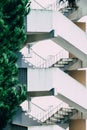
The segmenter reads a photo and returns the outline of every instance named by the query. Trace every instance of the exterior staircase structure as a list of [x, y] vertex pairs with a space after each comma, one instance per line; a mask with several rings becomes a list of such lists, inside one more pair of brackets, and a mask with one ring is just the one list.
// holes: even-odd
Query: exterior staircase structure
[[[64, 128], [66, 128], [69, 126], [69, 122], [72, 117], [73, 117], [73, 115], [75, 115], [78, 112], [78, 110], [81, 110], [76, 106], [75, 107], [70, 107], [70, 106], [73, 106], [72, 104], [69, 103], [69, 102], [66, 102], [70, 104], [70, 106], [67, 105], [65, 106], [63, 105], [63, 103], [60, 104], [60, 105], [57, 106], [56, 108], [50, 111], [42, 112], [39, 111], [39, 114], [35, 113], [35, 116], [34, 113], [32, 113], [32, 111], [31, 112], [25, 111], [26, 112], [22, 111], [23, 114], [22, 114], [24, 118], [23, 119], [25, 118], [26, 121], [26, 118], [29, 118], [29, 120], [27, 119], [28, 122], [27, 124], [25, 123], [27, 126], [29, 122], [33, 122], [34, 124], [31, 123], [30, 124], [32, 124], [32, 125], [55, 125], [56, 124]], [[63, 57], [63, 58], [60, 58], [60, 60], [56, 62], [54, 62], [54, 64], [51, 64], [51, 66], [49, 65], [49, 66], [47, 66], [48, 70], [50, 66], [51, 68], [53, 68], [57, 70], [58, 68], [62, 69], [64, 71], [68, 70], [69, 67], [77, 62], [78, 60], [77, 58], [65, 58]], [[57, 94], [59, 94], [56, 97], [60, 98], [61, 100], [63, 100], [63, 98], [65, 99], [65, 97], [62, 98], [61, 97], [60, 95], [61, 95], [61, 92], [59, 90]], [[44, 68], [45, 66], [43, 66], [40, 68], [40, 66], [39, 67], [36, 67], [36, 69], [41, 69], [42, 68], [46, 69], [46, 68]], [[13, 124], [15, 124], [15, 120], [13, 121]], [[36, 56], [38, 55], [35, 52]], [[31, 91], [29, 95], [31, 95], [32, 96], [31, 94]], [[33, 95], [34, 98], [35, 94]], [[19, 124], [24, 123], [22, 122]], [[44, 60], [43, 60], [43, 63], [44, 63]], [[55, 86], [57, 86], [58, 83]], [[35, 91], [35, 93], [38, 93]], [[36, 96], [39, 96], [36, 94]], [[64, 100], [65, 103], [66, 101]], [[60, 73], [58, 72], [58, 74]], [[67, 80], [68, 81], [69, 78]], [[32, 121], [30, 121], [31, 119]], [[57, 59], [58, 60], [59, 58]], [[66, 87], [66, 84], [65, 84]], [[61, 66], [61, 65], [63, 65]], [[83, 110], [82, 111], [83, 112]], [[25, 118], [25, 117], [27, 117]], [[34, 120], [34, 122], [33, 121]], [[40, 57], [41, 58], [41, 57]], [[51, 59], [50, 59], [51, 60]], [[52, 63], [52, 62], [51, 62]], [[67, 66], [67, 67], [66, 67]], [[54, 71], [55, 71], [55, 70]], [[64, 72], [63, 72], [64, 73]], [[61, 76], [62, 77], [62, 76]], [[64, 82], [63, 83], [64, 83]], [[54, 83], [55, 84], [55, 83]], [[60, 85], [61, 86], [61, 85]], [[70, 85], [69, 85], [70, 86]], [[58, 87], [59, 88], [59, 87]], [[45, 92], [46, 93], [46, 92]], [[41, 96], [41, 95], [40, 95]], [[76, 104], [76, 103], [75, 104]], [[61, 104], [62, 104], [62, 105]], [[67, 106], [67, 107], [66, 107]], [[37, 116], [38, 115], [38, 116]], [[34, 123], [35, 122], [35, 123]]]
[[[22, 67], [25, 66], [25, 63], [27, 67], [38, 68], [40, 69], [43, 68], [41, 69], [45, 68], [56, 67], [60, 68], [64, 70], [65, 68], [65, 70], [72, 66], [74, 64], [79, 61], [79, 59], [75, 57], [71, 57], [70, 59], [69, 54], [66, 50], [63, 50], [65, 49], [60, 50], [57, 54], [49, 56], [48, 58], [44, 58], [40, 56], [37, 52], [34, 51], [32, 47], [27, 49], [30, 49], [27, 51], [30, 51], [25, 54], [20, 54], [22, 53], [18, 54], [22, 57], [21, 60]], [[81, 67], [81, 62], [79, 64]], [[19, 64], [18, 62], [18, 66], [20, 66]]]
[[[58, 125], [62, 127], [63, 128], [67, 128], [69, 125], [70, 119], [72, 118], [74, 119], [76, 117], [73, 118], [73, 115], [77, 115], [78, 112], [79, 111], [65, 103], [60, 100], [62, 102], [60, 103], [55, 107], [54, 108], [50, 108], [47, 110], [45, 110], [39, 106], [31, 102], [30, 101], [31, 108], [30, 110], [26, 109], [24, 111], [22, 107], [22, 110], [20, 107], [19, 110], [15, 116], [13, 122], [13, 124], [17, 124], [15, 125], [19, 124], [25, 126], [33, 126], [48, 125]], [[17, 115], [20, 115], [20, 117], [19, 119]]]
[[[87, 46], [86, 41], [87, 43], [87, 38], [86, 33], [79, 28], [79, 27], [66, 17], [62, 14], [59, 12], [43, 10], [36, 10], [38, 11], [32, 10], [30, 15], [28, 16], [27, 20], [30, 24], [30, 27], [28, 27], [28, 31], [34, 30], [35, 33], [36, 29], [38, 33], [39, 32], [42, 30], [42, 32], [43, 32], [54, 30], [54, 38], [50, 39], [52, 40], [59, 45], [69, 52], [76, 56], [76, 57], [82, 61], [83, 67], [86, 67], [87, 65], [86, 56], [87, 58], [87, 49], [86, 51]], [[34, 13], [36, 17], [36, 21], [40, 20], [38, 21], [40, 22], [34, 22], [34, 21], [33, 16], [34, 18]], [[46, 23], [45, 19], [47, 19], [48, 23]], [[41, 24], [38, 23], [43, 23], [42, 24], [43, 26], [39, 25]], [[66, 30], [66, 33], [64, 33], [64, 30]], [[79, 41], [77, 37], [79, 36]], [[44, 28], [43, 27], [46, 27], [46, 29]], [[35, 25], [34, 27], [34, 23], [35, 23]], [[45, 15], [46, 13], [46, 17]], [[49, 15], [49, 19], [48, 17]], [[33, 26], [32, 24], [33, 22]], [[84, 42], [84, 46], [83, 44]]]
[[[78, 110], [77, 110], [72, 107], [68, 106], [68, 104], [65, 104], [65, 103], [61, 101], [61, 103], [54, 108], [50, 109], [50, 108], [46, 111], [44, 111], [38, 114], [36, 113], [34, 111], [34, 113], [31, 111], [32, 112], [28, 112], [29, 117], [33, 117], [32, 118], [37, 120], [41, 125], [59, 125], [63, 127], [64, 129], [66, 127], [67, 128], [69, 124], [70, 119], [73, 115], [77, 114]], [[35, 116], [34, 114], [35, 113]]]
[[[85, 32], [83, 31], [78, 27], [71, 21], [62, 14], [59, 12], [43, 10], [44, 11], [38, 10], [31, 10], [31, 12], [29, 16], [27, 18], [27, 22], [31, 23], [30, 24], [30, 28], [28, 27], [27, 26], [28, 30], [26, 30], [32, 34], [39, 34], [48, 33], [54, 30], [54, 36], [50, 37], [49, 38], [62, 47], [70, 53], [74, 55], [76, 57], [72, 58], [68, 57], [69, 58], [61, 57], [61, 58], [54, 61], [52, 62], [51, 60], [51, 64], [48, 64], [48, 60], [44, 59], [39, 56], [38, 56], [41, 61], [38, 65], [30, 63], [31, 65], [29, 65], [29, 62], [28, 60], [26, 64], [30, 66], [25, 66], [27, 67], [32, 66], [36, 68], [34, 69], [50, 69], [52, 70], [53, 78], [53, 85], [57, 90], [56, 89], [56, 94], [55, 96], [63, 101], [68, 104], [70, 104], [66, 107], [62, 105], [58, 105], [55, 109], [50, 110], [50, 112], [46, 111], [45, 114], [42, 114], [43, 115], [42, 117], [40, 112], [40, 117], [35, 117], [33, 112], [25, 111], [25, 112], [21, 110], [20, 115], [23, 113], [20, 123], [17, 122], [19, 122], [19, 118], [17, 121], [17, 117], [16, 115], [13, 121], [13, 124], [17, 124], [23, 125], [29, 126], [29, 122], [27, 124], [24, 120], [32, 120], [32, 121], [30, 121], [30, 124], [35, 125], [51, 125], [57, 124], [64, 128], [67, 128], [70, 120], [73, 116], [75, 114], [79, 111], [85, 115], [86, 113], [87, 115], [87, 103], [84, 103], [83, 100], [87, 98], [87, 90], [84, 85], [81, 84], [66, 73], [65, 72], [79, 60], [81, 61], [80, 64], [81, 62], [80, 68], [82, 68], [87, 67], [87, 59], [86, 61], [87, 55], [87, 36]], [[35, 37], [34, 41], [37, 40], [35, 41], [41, 40], [41, 38], [39, 39], [40, 38], [36, 39]], [[35, 21], [34, 16], [35, 16], [37, 22], [33, 22]], [[48, 23], [44, 20], [47, 18]], [[38, 24], [40, 23], [42, 23], [42, 25]], [[33, 122], [34, 120], [34, 124], [31, 123]], [[44, 38], [46, 37], [42, 38], [42, 39], [46, 39]], [[36, 55], [38, 54], [33, 53]], [[26, 60], [26, 58], [23, 59]], [[24, 121], [24, 125], [23, 123], [23, 121]], [[33, 25], [31, 24], [34, 23]], [[65, 32], [66, 29], [66, 34]], [[30, 43], [33, 44], [35, 43]], [[39, 19], [39, 23], [38, 22]], [[79, 39], [78, 37], [79, 35]], [[78, 95], [77, 93], [78, 91]]]

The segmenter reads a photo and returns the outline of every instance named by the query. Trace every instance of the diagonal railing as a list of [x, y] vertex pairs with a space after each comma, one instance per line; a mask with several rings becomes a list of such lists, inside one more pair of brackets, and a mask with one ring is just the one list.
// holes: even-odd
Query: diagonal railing
[[50, 4], [46, 7], [45, 7], [40, 3], [36, 0], [33, 0], [32, 3], [35, 3], [38, 7], [38, 8], [34, 6], [33, 5], [32, 9], [36, 9], [47, 10], [58, 11], [62, 13], [63, 14], [68, 17], [69, 15], [76, 11], [77, 11], [78, 8], [77, 3], [79, 0], [74, 1], [64, 0], [57, 0], [51, 4]]
[[34, 103], [30, 101], [29, 105], [31, 106], [29, 106], [30, 108], [31, 109], [26, 112], [31, 116], [35, 118], [36, 117], [37, 119], [37, 115], [40, 114], [45, 113], [47, 111], [45, 110], [41, 107]]
[[55, 55], [50, 55], [46, 60], [45, 59], [43, 63], [38, 66], [40, 68], [49, 68], [50, 67], [61, 59], [66, 58], [70, 57], [69, 56], [67, 51], [63, 49], [60, 51]]
[[27, 55], [26, 53], [23, 57], [23, 58], [25, 61], [26, 62], [31, 64], [34, 68], [39, 68], [37, 67], [44, 63], [45, 59], [42, 57], [35, 51], [31, 48], [29, 48], [29, 51]]
[[[56, 113], [62, 108], [69, 108], [68, 104], [67, 104], [63, 102], [59, 103], [55, 108], [50, 107], [48, 110], [45, 110], [39, 107], [39, 106], [35, 104], [31, 104], [33, 103], [30, 104], [34, 106], [30, 108], [34, 110], [31, 110], [31, 112], [27, 111], [27, 115], [28, 113], [29, 117], [33, 117], [32, 118], [37, 120], [41, 123], [43, 123], [51, 117]], [[33, 107], [34, 107], [34, 108], [33, 109]]]
[[31, 57], [28, 57], [28, 55], [24, 56], [25, 61], [31, 63], [32, 64], [34, 68], [48, 68], [52, 66], [54, 64], [61, 59], [66, 58], [68, 58], [68, 52], [66, 50], [62, 49], [55, 55], [50, 55], [46, 58], [48, 59], [46, 59], [42, 57], [38, 54], [37, 55], [37, 51], [36, 53], [31, 47], [30, 49], [30, 53]]
[[[57, 0], [51, 4], [50, 4], [46, 7], [45, 7], [40, 3], [36, 0], [32, 0], [32, 2], [36, 4], [38, 7], [39, 8], [43, 10], [51, 10], [58, 11], [62, 8], [67, 7], [68, 3], [67, 0], [59, 0], [61, 1]], [[35, 9], [36, 9], [34, 5], [32, 8]], [[31, 2], [31, 4], [32, 4], [32, 3]]]
[[[46, 112], [41, 119], [38, 119], [42, 121], [40, 122], [44, 122], [50, 118], [56, 113], [58, 113], [58, 111], [62, 108], [69, 108], [68, 104], [66, 104], [63, 102], [62, 102], [54, 108], [52, 110], [51, 108], [47, 111]], [[60, 113], [63, 114], [63, 113], [64, 112]]]
[[65, 8], [66, 6], [67, 8], [68, 2], [67, 0], [59, 0], [61, 1], [57, 0], [53, 3], [51, 4], [47, 7], [48, 10], [61, 11], [61, 9]]

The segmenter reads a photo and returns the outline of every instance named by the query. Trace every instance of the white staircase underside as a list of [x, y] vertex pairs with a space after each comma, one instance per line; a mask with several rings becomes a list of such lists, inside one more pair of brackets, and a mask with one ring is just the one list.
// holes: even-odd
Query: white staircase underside
[[62, 14], [58, 12], [54, 12], [53, 23], [53, 27], [55, 31], [55, 38], [53, 38], [53, 41], [60, 45], [76, 56], [82, 60], [83, 62], [84, 60], [84, 66], [87, 66], [86, 60], [87, 54], [87, 43], [86, 45], [87, 41], [87, 34], [78, 27], [71, 21], [63, 15]]
[[56, 87], [56, 97], [59, 98], [70, 105], [84, 113], [87, 113], [87, 101], [86, 103], [87, 96], [87, 88], [80, 83], [64, 72], [57, 68], [52, 70], [54, 71], [53, 81], [53, 85], [55, 89]]
[[[82, 50], [80, 50], [74, 46], [72, 46], [74, 45], [70, 43], [61, 37], [60, 36], [56, 36], [58, 37], [52, 39], [53, 41], [62, 47], [69, 52], [82, 61], [82, 66], [80, 67], [87, 67], [87, 54], [83, 53]], [[83, 43], [83, 45], [84, 45], [84, 44]]]
[[55, 37], [60, 36], [67, 41], [72, 45], [79, 49], [80, 50], [84, 53], [87, 54], [87, 49], [84, 47], [87, 47], [87, 43], [86, 45], [87, 41], [87, 34], [75, 24], [70, 20], [64, 16], [64, 15], [59, 12], [54, 12], [53, 23], [53, 27], [55, 31], [55, 36], [57, 36]]

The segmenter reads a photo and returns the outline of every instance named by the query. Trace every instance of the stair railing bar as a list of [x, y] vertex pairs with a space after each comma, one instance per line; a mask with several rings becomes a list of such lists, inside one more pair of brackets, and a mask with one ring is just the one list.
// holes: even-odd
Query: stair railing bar
[[44, 58], [38, 54], [37, 54], [36, 50], [35, 52], [33, 48], [30, 48], [33, 52], [35, 54], [42, 59], [45, 60], [45, 58]]
[[35, 119], [42, 124], [42, 121], [40, 119], [33, 115], [29, 113], [26, 115], [30, 116]]
[[[68, 0], [63, 1], [63, 2], [60, 0], [60, 3], [59, 0], [57, 0], [53, 3], [49, 5], [46, 7], [45, 7], [41, 4], [35, 0], [32, 1], [34, 2], [41, 8], [39, 9], [45, 10], [49, 10], [58, 11], [62, 11], [63, 14], [63, 9], [66, 8], [67, 8], [68, 4]], [[35, 9], [34, 7], [33, 9]]]
[[35, 2], [41, 9], [46, 10], [56, 10], [57, 6], [56, 8], [56, 4], [58, 4], [58, 2], [55, 2], [46, 7], [45, 7], [41, 4], [35, 0], [32, 1]]
[[39, 67], [43, 68], [41, 67], [46, 68], [50, 67], [50, 63], [53, 64], [50, 62], [53, 62], [51, 61], [55, 59], [55, 56], [53, 56], [51, 57], [45, 60], [47, 61], [43, 62], [43, 64]]
[[34, 118], [38, 120], [39, 122], [43, 123], [47, 120], [53, 115], [56, 113], [60, 114], [59, 113], [59, 111], [61, 111], [61, 115], [65, 114], [63, 113], [66, 112], [67, 114], [67, 109], [65, 109], [65, 111], [64, 112], [60, 109], [62, 108], [67, 108], [68, 106], [68, 104], [62, 102], [54, 108], [53, 109], [49, 109], [46, 111], [45, 111], [38, 113], [34, 112], [36, 113], [27, 113], [30, 115]]
[[34, 2], [38, 5], [40, 5], [38, 6], [45, 10], [47, 9], [41, 4], [35, 0], [32, 1]]
[[39, 120], [42, 116], [43, 118], [43, 113], [45, 113], [47, 111], [45, 110], [39, 106], [31, 102], [30, 103], [30, 107], [31, 111], [27, 111], [28, 115], [30, 115], [34, 118], [38, 119]]
[[34, 64], [36, 67], [36, 68], [41, 64], [43, 63], [45, 59], [38, 54], [31, 48], [33, 56], [32, 59], [34, 63]]
[[39, 119], [44, 122], [44, 121], [48, 119], [60, 109], [62, 105], [62, 103], [59, 104], [59, 105], [51, 110], [49, 110], [44, 114], [43, 118]]
[[[29, 114], [29, 115], [33, 116], [31, 117], [37, 120], [42, 124], [48, 119], [50, 119], [48, 118], [52, 116], [52, 114], [48, 114], [50, 115], [46, 116], [45, 112], [43, 115], [44, 118], [42, 118], [42, 114], [40, 113], [39, 113], [37, 118], [36, 116]], [[59, 114], [59, 110], [62, 108], [67, 108], [67, 104], [63, 105], [61, 102], [56, 108], [57, 108], [57, 111]], [[61, 115], [65, 114], [63, 113], [62, 111]], [[59, 121], [58, 118], [57, 121]], [[50, 113], [50, 111], [48, 112]], [[67, 111], [66, 110], [66, 112], [67, 112]], [[54, 112], [54, 114], [55, 114], [55, 113]], [[51, 123], [52, 123], [52, 122], [51, 121]]]
[[59, 11], [60, 9], [67, 6], [66, 1], [67, 3], [67, 0], [63, 2], [60, 3], [59, 0], [55, 0], [57, 1], [49, 5], [46, 9], [49, 10]]
[[45, 112], [47, 111], [43, 109], [43, 108], [32, 102], [29, 103], [33, 105], [34, 105], [34, 106], [43, 111]]
[[56, 54], [57, 55], [52, 56], [49, 58], [44, 60], [43, 64], [42, 64], [38, 67], [43, 68], [47, 68], [51, 66], [61, 59], [62, 58], [66, 58], [67, 56], [67, 51], [63, 50], [61, 50], [61, 51]]
[[42, 63], [46, 60], [38, 54], [37, 54], [36, 50], [35, 52], [32, 48], [28, 48], [31, 50], [29, 52], [33, 53], [31, 54], [32, 56], [32, 58], [29, 58], [28, 56], [26, 57], [27, 56], [23, 57], [26, 59], [27, 57], [27, 62], [28, 61], [36, 67], [36, 68], [42, 64], [44, 64]]
[[[37, 68], [47, 68], [51, 66], [61, 59], [62, 58], [66, 57], [66, 51], [62, 50], [60, 52], [53, 56], [54, 55], [51, 56], [47, 59], [46, 59], [42, 57], [38, 54], [31, 48], [32, 54], [32, 58], [30, 58], [27, 60], [26, 61], [30, 62], [30, 63], [34, 65], [32, 66], [35, 66]], [[26, 60], [26, 57], [25, 58]], [[28, 57], [27, 56], [27, 58], [28, 58]]]
[[[27, 60], [25, 60], [27, 59], [23, 57], [22, 60], [23, 58], [25, 63], [28, 63], [29, 67], [30, 66], [34, 66], [32, 62]], [[30, 65], [30, 64], [31, 64], [32, 65]]]

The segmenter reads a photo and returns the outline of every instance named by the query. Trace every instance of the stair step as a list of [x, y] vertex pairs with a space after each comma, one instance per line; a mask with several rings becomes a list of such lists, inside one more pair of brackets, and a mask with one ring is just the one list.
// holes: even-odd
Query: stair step
[[54, 117], [57, 118], [61, 119], [65, 117], [63, 115], [55, 114], [54, 113]]
[[58, 61], [58, 63], [59, 65], [64, 64], [68, 64], [68, 61]]
[[68, 113], [64, 111], [58, 111], [58, 114], [66, 116], [64, 115], [68, 115]]
[[51, 117], [50, 120], [54, 122], [57, 122], [57, 118]]
[[72, 109], [68, 108], [62, 108], [62, 111], [68, 112], [72, 112]]
[[64, 58], [60, 60], [63, 61], [72, 62], [73, 60], [73, 58]]
[[54, 64], [54, 67], [64, 67], [64, 64]]
[[51, 121], [52, 120], [48, 120], [43, 123], [45, 125], [55, 125], [55, 122]]

